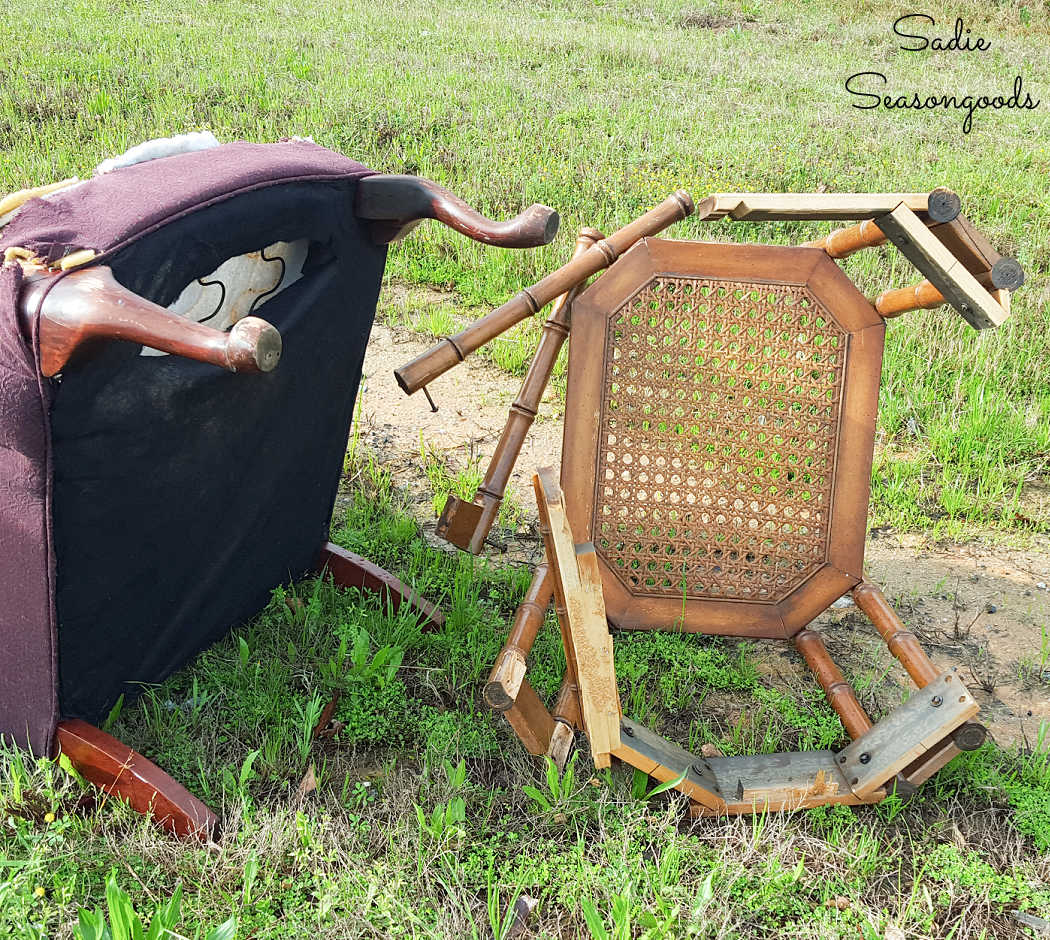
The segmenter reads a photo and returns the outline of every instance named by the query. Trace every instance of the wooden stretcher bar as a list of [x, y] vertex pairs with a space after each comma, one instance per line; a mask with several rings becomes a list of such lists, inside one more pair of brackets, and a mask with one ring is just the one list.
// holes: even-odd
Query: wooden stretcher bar
[[412, 394], [452, 368], [481, 346], [520, 322], [537, 313], [550, 302], [594, 274], [610, 265], [629, 248], [642, 238], [656, 234], [695, 211], [692, 199], [686, 191], [678, 191], [653, 209], [590, 248], [535, 284], [521, 291], [501, 306], [453, 336], [446, 338], [394, 372], [396, 380], [406, 394]]
[[830, 656], [819, 634], [807, 628], [794, 636], [795, 645], [802, 654], [824, 691], [829, 703], [836, 712], [850, 737], [855, 740], [871, 729], [873, 723], [860, 704], [854, 691]]

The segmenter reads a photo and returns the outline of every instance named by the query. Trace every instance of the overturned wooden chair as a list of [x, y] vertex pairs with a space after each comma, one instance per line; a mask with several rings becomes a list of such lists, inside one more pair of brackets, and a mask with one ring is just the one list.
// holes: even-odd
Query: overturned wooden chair
[[[617, 758], [690, 795], [698, 814], [720, 814], [874, 802], [922, 783], [958, 753], [980, 746], [986, 730], [972, 720], [979, 708], [955, 672], [937, 669], [863, 570], [867, 510], [886, 317], [948, 301], [977, 329], [1000, 324], [1008, 314], [1008, 292], [1024, 280], [1017, 262], [1000, 257], [963, 217], [956, 195], [941, 189], [927, 195], [823, 196], [712, 196], [699, 206], [703, 218], [774, 219], [860, 219], [859, 224], [798, 248], [637, 239], [590, 287], [576, 295], [578, 280], [564, 287], [488, 475], [474, 503], [449, 502], [441, 523], [449, 541], [477, 552], [520, 445], [520, 425], [533, 414], [553, 362], [551, 335], [571, 335], [561, 471], [540, 470], [534, 481], [547, 560], [538, 569], [485, 689], [487, 702], [504, 713], [530, 752], [564, 762], [577, 728], [586, 732], [597, 767]], [[812, 669], [853, 742], [842, 750], [702, 759], [621, 715], [609, 626], [625, 630], [667, 630], [793, 641]], [[905, 704], [874, 724], [832, 660], [811, 621], [849, 592], [918, 687]], [[928, 279], [919, 286], [866, 299], [832, 259], [890, 240]], [[549, 712], [527, 681], [527, 658], [552, 598], [557, 610], [568, 665], [558, 700]], [[598, 249], [615, 259], [622, 253], [585, 230], [575, 263]]]

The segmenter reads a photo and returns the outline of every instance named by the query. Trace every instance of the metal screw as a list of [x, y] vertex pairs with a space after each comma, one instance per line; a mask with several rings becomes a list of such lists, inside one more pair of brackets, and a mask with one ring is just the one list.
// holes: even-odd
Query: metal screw
[[869, 752], [865, 752], [860, 754], [858, 759], [861, 764], [867, 764], [871, 761], [871, 756]]
[[943, 701], [942, 697], [939, 695], [935, 695], [931, 700], [931, 705], [934, 707], [939, 707], [942, 705]]
[[621, 725], [621, 732], [625, 735], [629, 737], [633, 737], [634, 733], [633, 728], [626, 725]]
[[839, 757], [839, 762], [843, 764], [845, 764], [847, 759], [845, 755], [843, 755]]

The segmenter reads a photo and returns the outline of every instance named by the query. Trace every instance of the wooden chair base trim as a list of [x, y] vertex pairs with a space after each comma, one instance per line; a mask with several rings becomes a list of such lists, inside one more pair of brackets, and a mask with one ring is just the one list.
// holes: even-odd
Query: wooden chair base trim
[[946, 672], [837, 754], [830, 751], [765, 754], [703, 760], [626, 718], [621, 722], [622, 744], [613, 755], [664, 783], [681, 779], [675, 788], [691, 797], [693, 816], [731, 815], [768, 811], [791, 811], [838, 803], [853, 805], [880, 802], [892, 788], [892, 782], [902, 770], [907, 784], [922, 783], [960, 752], [951, 734], [977, 712], [977, 704], [953, 672]]
[[414, 591], [389, 572], [359, 555], [328, 542], [321, 549], [314, 567], [319, 573], [328, 575], [336, 585], [346, 588], [357, 588], [376, 592], [384, 596], [395, 613], [405, 604], [414, 609], [427, 626], [436, 630], [443, 629], [446, 620], [439, 609]]
[[59, 752], [67, 757], [73, 766], [85, 779], [105, 792], [126, 802], [137, 812], [152, 815], [154, 821], [168, 832], [183, 838], [196, 838], [206, 842], [215, 837], [219, 821], [215, 813], [160, 768], [112, 736], [81, 720], [72, 719], [59, 722], [56, 738]]

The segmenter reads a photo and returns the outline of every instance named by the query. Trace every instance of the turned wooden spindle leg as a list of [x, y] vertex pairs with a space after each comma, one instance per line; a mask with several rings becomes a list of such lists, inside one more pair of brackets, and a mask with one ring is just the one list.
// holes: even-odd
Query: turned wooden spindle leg
[[872, 728], [873, 723], [860, 704], [854, 691], [830, 656], [819, 634], [806, 628], [794, 637], [795, 644], [816, 676], [827, 697], [829, 703], [838, 715], [845, 729], [854, 741]]
[[938, 678], [940, 673], [925, 653], [913, 633], [907, 630], [880, 590], [872, 582], [864, 580], [853, 589], [852, 594], [855, 602], [876, 628], [890, 652], [903, 666], [917, 686], [921, 688]]
[[527, 657], [533, 645], [538, 632], [543, 623], [554, 592], [554, 578], [547, 564], [543, 563], [536, 567], [528, 592], [517, 610], [509, 637], [496, 661], [484, 689], [484, 697], [488, 705], [495, 710], [505, 711], [513, 705], [525, 679]]
[[873, 220], [868, 219], [850, 227], [837, 229], [820, 239], [804, 243], [802, 247], [813, 247], [823, 249], [831, 258], [838, 259], [845, 258], [861, 250], [886, 243], [886, 236]]
[[555, 580], [547, 562], [537, 566], [525, 598], [518, 607], [509, 637], [495, 663], [483, 692], [486, 703], [495, 710], [502, 712], [529, 752], [537, 757], [548, 753], [562, 768], [572, 742], [573, 709], [571, 701], [566, 698], [566, 688], [576, 688], [566, 675], [553, 717], [542, 703], [526, 677], [527, 657], [542, 626], [555, 589]]
[[[582, 281], [555, 299], [534, 356], [517, 397], [511, 406], [507, 421], [486, 473], [473, 502], [469, 503], [454, 495], [449, 496], [437, 526], [437, 534], [458, 547], [474, 554], [479, 553], [497, 517], [510, 477], [527, 435], [535, 419], [560, 351], [568, 335], [572, 301], [582, 286]], [[597, 229], [583, 228], [577, 240], [573, 258], [577, 258], [604, 237]]]
[[[880, 590], [871, 581], [863, 580], [852, 592], [854, 600], [876, 628], [890, 652], [902, 665], [920, 689], [939, 678], [940, 673], [921, 647], [914, 634], [907, 630]], [[981, 746], [987, 733], [983, 725], [976, 722], [966, 722], [906, 768], [901, 774], [914, 784], [921, 783], [963, 750], [974, 750]]]

